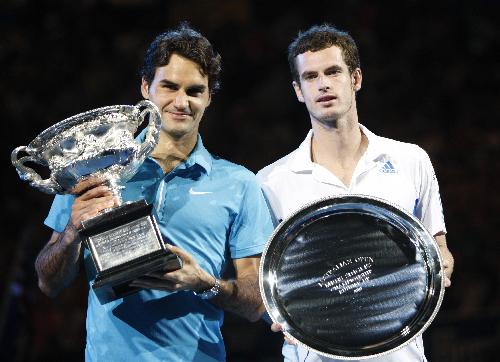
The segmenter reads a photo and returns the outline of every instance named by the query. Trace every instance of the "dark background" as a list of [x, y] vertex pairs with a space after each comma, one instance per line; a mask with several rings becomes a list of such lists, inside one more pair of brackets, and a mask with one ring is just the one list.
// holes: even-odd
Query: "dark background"
[[[51, 234], [42, 224], [52, 199], [20, 181], [9, 160], [11, 149], [28, 143], [41, 131], [64, 118], [90, 109], [113, 104], [134, 104], [140, 99], [138, 70], [146, 47], [156, 34], [185, 20], [208, 37], [223, 57], [223, 85], [206, 113], [201, 130], [207, 148], [222, 157], [244, 165], [255, 172], [298, 146], [310, 126], [306, 110], [295, 98], [286, 60], [286, 48], [298, 31], [316, 23], [329, 22], [350, 32], [360, 48], [364, 87], [358, 94], [359, 121], [378, 134], [421, 145], [431, 156], [439, 179], [447, 224], [449, 245], [456, 261], [452, 287], [447, 290], [442, 310], [425, 335], [427, 355], [431, 361], [492, 361], [500, 341], [500, 252], [497, 221], [500, 204], [498, 193], [500, 130], [498, 126], [500, 102], [498, 88], [499, 80], [500, 5], [496, 0], [424, 2], [414, 1], [323, 1], [289, 2], [217, 0], [213, 1], [107, 0], [40, 1], [2, 0], [0, 4], [1, 124], [2, 146], [2, 237], [0, 253], [0, 351], [2, 360], [24, 361], [75, 360], [83, 359], [85, 329], [86, 285], [81, 279], [52, 301], [37, 290], [33, 260]], [[272, 334], [264, 323], [251, 324], [227, 313], [224, 331], [229, 361], [280, 361], [280, 334]]]

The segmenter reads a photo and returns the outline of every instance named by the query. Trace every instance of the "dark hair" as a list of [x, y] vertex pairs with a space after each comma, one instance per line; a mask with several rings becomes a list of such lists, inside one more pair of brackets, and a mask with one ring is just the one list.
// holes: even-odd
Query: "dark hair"
[[332, 46], [336, 46], [340, 48], [342, 52], [343, 58], [351, 74], [355, 69], [360, 67], [360, 63], [358, 50], [354, 40], [347, 32], [341, 31], [328, 24], [316, 25], [303, 32], [299, 32], [297, 36], [288, 47], [288, 60], [293, 79], [297, 82], [301, 81], [296, 66], [295, 58], [300, 54], [310, 51], [315, 52]]
[[220, 88], [221, 58], [219, 54], [215, 52], [208, 39], [193, 29], [186, 23], [182, 23], [178, 28], [159, 34], [149, 46], [146, 52], [143, 65], [140, 72], [141, 77], [150, 85], [154, 79], [156, 68], [167, 65], [172, 54], [176, 53], [193, 61], [199, 65], [204, 76], [208, 76], [208, 85], [211, 95]]

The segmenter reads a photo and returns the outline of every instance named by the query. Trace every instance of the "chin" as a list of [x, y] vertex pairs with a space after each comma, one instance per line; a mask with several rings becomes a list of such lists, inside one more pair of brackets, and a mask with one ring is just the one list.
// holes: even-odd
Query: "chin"
[[188, 128], [181, 127], [177, 128], [170, 128], [166, 129], [166, 132], [171, 136], [175, 138], [179, 138], [191, 135], [195, 132], [195, 129], [191, 128]]
[[323, 125], [327, 127], [328, 128], [337, 128], [337, 119], [319, 119], [318, 122]]
[[175, 138], [181, 138], [187, 135], [190, 132], [188, 132], [184, 130], [173, 130], [171, 129], [166, 132], [172, 137]]
[[322, 114], [315, 118], [320, 122], [326, 124], [332, 123], [330, 124], [336, 124], [337, 121], [340, 117], [341, 116], [337, 113], [325, 113], [327, 114]]

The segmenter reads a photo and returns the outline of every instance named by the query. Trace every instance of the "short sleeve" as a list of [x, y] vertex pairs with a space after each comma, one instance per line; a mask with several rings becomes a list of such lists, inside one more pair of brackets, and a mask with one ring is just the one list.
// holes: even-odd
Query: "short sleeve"
[[55, 231], [60, 233], [63, 232], [68, 222], [71, 215], [71, 209], [74, 199], [74, 195], [57, 195], [54, 199], [49, 213], [44, 222], [47, 226], [51, 228]]
[[251, 179], [247, 180], [244, 189], [244, 194], [241, 200], [240, 208], [231, 227], [229, 241], [231, 258], [236, 259], [261, 254], [267, 241], [273, 230], [270, 213], [263, 195], [252, 173]]
[[277, 227], [283, 219], [279, 199], [275, 194], [272, 187], [268, 184], [267, 173], [267, 167], [257, 173], [256, 177], [259, 184], [262, 190], [267, 205], [269, 210], [274, 227]]
[[443, 209], [439, 189], [438, 181], [428, 154], [423, 150], [421, 148], [421, 157], [419, 169], [420, 179], [420, 185], [419, 200], [416, 206], [416, 215], [433, 236], [441, 232], [446, 233]]
[[269, 210], [274, 227], [278, 226], [281, 221], [281, 218], [277, 215], [276, 210], [278, 210], [278, 204], [273, 196], [273, 194], [271, 190], [266, 185], [262, 184], [261, 186], [264, 197]]

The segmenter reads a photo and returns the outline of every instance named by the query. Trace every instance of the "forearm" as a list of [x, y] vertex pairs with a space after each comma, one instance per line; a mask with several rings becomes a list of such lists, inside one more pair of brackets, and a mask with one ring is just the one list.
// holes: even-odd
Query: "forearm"
[[63, 233], [53, 237], [45, 246], [39, 254], [35, 262], [35, 267], [38, 277], [38, 285], [42, 292], [51, 297], [55, 296], [64, 288], [70, 284], [77, 274], [79, 267], [78, 267], [81, 245], [77, 231], [72, 226], [68, 226]]
[[220, 280], [221, 290], [219, 294], [211, 300], [216, 305], [223, 309], [239, 315], [253, 322], [259, 320], [265, 309], [263, 305], [259, 290], [258, 280], [256, 276], [250, 276], [228, 281], [224, 280]]
[[[160, 271], [148, 273], [147, 277], [136, 278], [130, 285], [135, 287], [171, 291], [189, 290], [194, 292], [202, 298], [207, 299], [216, 306], [239, 315], [252, 321], [257, 321], [265, 310], [260, 295], [258, 282], [259, 256], [254, 256], [237, 259], [233, 259], [236, 275], [235, 280], [218, 280], [220, 287], [216, 287], [216, 281], [215, 277], [200, 267], [194, 258], [184, 250], [176, 246], [168, 245], [168, 248], [182, 259], [182, 269], [168, 272]], [[217, 293], [214, 297], [212, 293]]]

